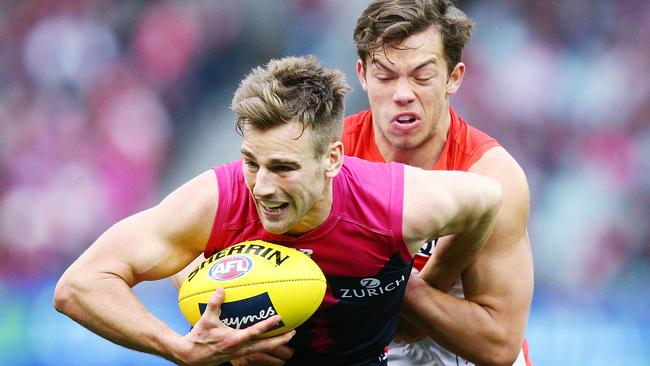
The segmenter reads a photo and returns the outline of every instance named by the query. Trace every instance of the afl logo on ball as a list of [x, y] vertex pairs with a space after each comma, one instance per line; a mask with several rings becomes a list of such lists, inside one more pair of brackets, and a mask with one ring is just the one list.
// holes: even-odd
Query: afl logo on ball
[[214, 263], [208, 272], [210, 278], [217, 281], [226, 281], [238, 278], [244, 275], [252, 269], [253, 263], [251, 259], [245, 256], [230, 256], [222, 259]]

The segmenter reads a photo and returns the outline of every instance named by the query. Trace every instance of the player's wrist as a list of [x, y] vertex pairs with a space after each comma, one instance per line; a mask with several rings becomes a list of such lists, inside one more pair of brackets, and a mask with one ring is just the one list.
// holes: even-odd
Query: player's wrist
[[170, 360], [179, 365], [190, 365], [195, 359], [197, 355], [195, 351], [193, 342], [186, 336], [176, 335], [171, 337], [167, 340], [165, 348], [168, 352], [168, 355], [162, 355]]

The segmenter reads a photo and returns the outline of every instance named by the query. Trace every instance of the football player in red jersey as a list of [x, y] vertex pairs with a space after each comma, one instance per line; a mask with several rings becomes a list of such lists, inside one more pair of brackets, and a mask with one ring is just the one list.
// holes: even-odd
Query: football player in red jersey
[[450, 98], [459, 90], [466, 68], [461, 59], [462, 51], [470, 36], [473, 25], [469, 18], [449, 0], [377, 0], [371, 2], [358, 19], [354, 34], [359, 57], [357, 71], [362, 87], [368, 94], [370, 109], [346, 118], [343, 140], [346, 154], [374, 161], [395, 161], [426, 169], [458, 170], [473, 172], [497, 179], [503, 187], [503, 201], [493, 233], [476, 259], [460, 272], [454, 273], [438, 258], [454, 242], [446, 238], [424, 245], [415, 261], [415, 267], [419, 269], [427, 261], [436, 274], [434, 282], [426, 283], [415, 275], [410, 279], [405, 297], [402, 326], [418, 324], [417, 331], [427, 336], [416, 342], [395, 342], [389, 349], [389, 365], [452, 365], [473, 363], [483, 365], [531, 365], [524, 336], [533, 290], [533, 264], [530, 244], [526, 229], [529, 212], [529, 190], [524, 172], [514, 158], [494, 139], [466, 123], [450, 106]]

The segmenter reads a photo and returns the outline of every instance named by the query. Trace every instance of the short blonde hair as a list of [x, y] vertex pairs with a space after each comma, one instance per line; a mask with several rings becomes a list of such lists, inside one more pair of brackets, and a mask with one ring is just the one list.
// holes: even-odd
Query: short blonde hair
[[237, 114], [236, 128], [243, 137], [245, 127], [264, 130], [292, 122], [302, 123], [303, 129], [312, 128], [314, 139], [315, 154], [323, 154], [330, 143], [340, 140], [343, 126], [345, 95], [350, 89], [341, 70], [323, 68], [313, 56], [305, 57], [289, 57], [273, 60], [263, 67], [255, 67], [243, 80], [235, 93], [231, 108]]

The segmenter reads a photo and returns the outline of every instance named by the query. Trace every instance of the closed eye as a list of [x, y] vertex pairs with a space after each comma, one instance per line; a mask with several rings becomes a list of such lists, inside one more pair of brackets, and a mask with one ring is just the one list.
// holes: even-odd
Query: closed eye
[[381, 81], [385, 81], [392, 80], [395, 78], [393, 76], [381, 75], [377, 75], [376, 78]]

